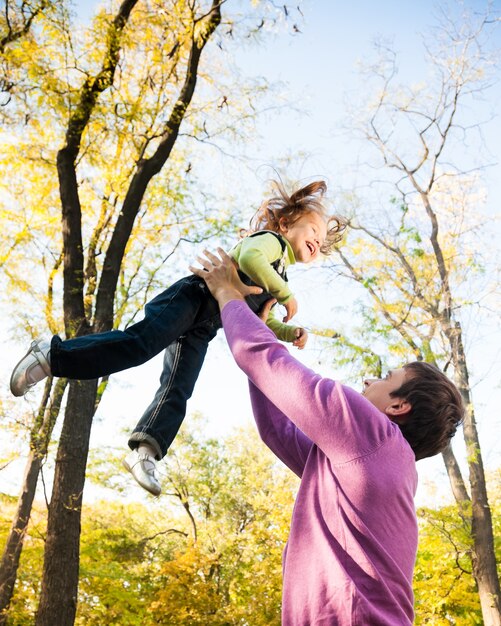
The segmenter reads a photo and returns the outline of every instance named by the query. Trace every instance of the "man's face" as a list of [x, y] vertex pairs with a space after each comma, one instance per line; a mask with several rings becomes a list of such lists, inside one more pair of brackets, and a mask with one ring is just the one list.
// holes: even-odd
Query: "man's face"
[[364, 388], [362, 393], [374, 406], [387, 415], [393, 421], [398, 423], [405, 421], [405, 418], [411, 407], [407, 401], [397, 397], [392, 397], [390, 394], [400, 388], [402, 384], [406, 381], [406, 371], [403, 367], [398, 369], [389, 371], [385, 377], [381, 379], [368, 379], [364, 380]]

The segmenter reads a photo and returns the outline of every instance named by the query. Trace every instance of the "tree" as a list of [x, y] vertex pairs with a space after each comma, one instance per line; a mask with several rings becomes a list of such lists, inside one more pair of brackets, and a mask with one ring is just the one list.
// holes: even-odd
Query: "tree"
[[[480, 258], [471, 242], [481, 221], [473, 210], [481, 198], [478, 168], [462, 169], [458, 154], [458, 144], [468, 131], [478, 127], [478, 121], [465, 119], [469, 99], [488, 88], [493, 64], [486, 51], [489, 32], [497, 24], [493, 16], [463, 15], [460, 24], [444, 14], [441, 31], [433, 33], [435, 45], [426, 49], [434, 76], [424, 85], [410, 87], [394, 85], [397, 73], [395, 54], [383, 47], [380, 61], [370, 69], [366, 87], [370, 96], [359, 129], [377, 157], [370, 165], [384, 169], [379, 191], [388, 198], [385, 185], [394, 187], [391, 200], [383, 202], [382, 211], [377, 214], [372, 203], [370, 215], [357, 206], [358, 218], [352, 221], [352, 234], [349, 245], [339, 250], [342, 273], [364, 287], [372, 304], [364, 310], [364, 342], [357, 341], [373, 348], [383, 339], [394, 359], [422, 359], [452, 371], [467, 408], [463, 430], [469, 471], [469, 494], [452, 450], [445, 451], [443, 456], [460, 514], [470, 525], [472, 541], [472, 567], [481, 603], [484, 624], [501, 625], [501, 601], [491, 517], [471, 389], [463, 326], [463, 312], [475, 303], [473, 283], [478, 276]], [[347, 342], [343, 347], [348, 355], [354, 353]], [[368, 89], [371, 80], [377, 83], [374, 89]]]
[[[193, 211], [185, 188], [190, 165], [179, 143], [181, 123], [184, 136], [202, 142], [234, 131], [236, 118], [244, 129], [254, 115], [245, 106], [253, 101], [252, 85], [234, 92], [235, 104], [224, 94], [225, 83], [200, 67], [202, 53], [222, 24], [225, 29], [217, 42], [221, 49], [239, 30], [260, 31], [262, 20], [257, 11], [253, 18], [239, 21], [238, 15], [223, 17], [220, 2], [166, 2], [124, 0], [112, 15], [102, 9], [83, 38], [74, 29], [66, 3], [55, 3], [58, 19], [48, 19], [33, 35], [16, 70], [35, 83], [12, 91], [9, 104], [21, 138], [17, 146], [4, 146], [2, 159], [15, 174], [9, 182], [8, 198], [25, 197], [30, 184], [42, 207], [34, 226], [24, 211], [8, 223], [15, 243], [2, 258], [10, 284], [19, 286], [22, 275], [24, 289], [33, 294], [41, 291], [34, 278], [15, 273], [17, 263], [21, 267], [26, 246], [37, 246], [42, 263], [33, 271], [48, 277], [43, 316], [53, 332], [61, 326], [58, 296], [62, 278], [64, 329], [67, 337], [109, 329], [130, 313], [155, 283], [156, 268], [177, 244], [172, 239], [203, 239], [225, 224], [226, 219], [204, 219], [204, 211]], [[51, 623], [56, 613], [60, 624], [73, 623], [77, 593], [81, 502], [92, 417], [102, 388], [93, 381], [69, 385], [49, 514], [44, 573], [37, 624]], [[28, 500], [20, 509], [12, 533], [16, 548], [8, 541], [4, 605], [10, 600], [23, 535], [17, 522], [27, 523]], [[16, 158], [21, 151], [36, 172], [46, 171], [44, 176], [29, 175], [22, 182]], [[38, 476], [37, 467], [47, 448], [40, 447], [31, 461], [30, 476]], [[193, 100], [198, 77], [204, 80], [197, 99]], [[26, 317], [25, 328], [32, 332], [37, 323]], [[171, 250], [153, 245], [164, 237]], [[36, 230], [43, 215], [45, 220], [38, 237]], [[62, 397], [52, 395], [52, 406], [57, 405]], [[56, 220], [61, 206], [62, 228]], [[42, 417], [50, 401], [37, 412]], [[57, 179], [59, 199], [53, 198]], [[51, 426], [42, 439], [50, 437]], [[194, 222], [200, 226], [193, 234]], [[166, 214], [174, 219], [166, 223]]]
[[14, 2], [11, 0], [5, 0], [1, 16], [2, 29], [0, 39], [0, 53], [3, 54], [8, 46], [29, 33], [34, 21], [50, 4], [49, 0], [40, 0], [32, 2]]
[[60, 409], [62, 399], [66, 385], [66, 380], [61, 379], [56, 385], [51, 399], [52, 385], [50, 381], [46, 384], [38, 415], [31, 430], [30, 449], [23, 481], [23, 486], [11, 527], [5, 546], [0, 567], [0, 606], [2, 610], [0, 617], [0, 624], [5, 623], [7, 618], [7, 610], [11, 600], [17, 575], [22, 548], [29, 521], [38, 479], [43, 461], [46, 455], [51, 432]]
[[483, 623], [479, 598], [471, 568], [471, 528], [466, 520], [457, 515], [457, 506], [447, 505], [436, 510], [423, 508], [418, 511], [420, 541], [414, 577], [414, 584], [417, 620], [418, 624], [429, 624], [446, 625], [452, 623], [467, 626]]
[[52, 0], [4, 0], [0, 15], [0, 116], [5, 122], [10, 120], [6, 110], [12, 99], [21, 94], [26, 86], [22, 77], [23, 73], [22, 68], [26, 51], [30, 48], [33, 38], [33, 31], [42, 18], [48, 18], [53, 15], [57, 15], [57, 3]]
[[[446, 504], [435, 509], [423, 508], [418, 510], [420, 540], [414, 578], [414, 586], [416, 602], [417, 624], [432, 624], [438, 626], [454, 623], [458, 626], [469, 626], [475, 624], [483, 624], [482, 613], [477, 587], [472, 572], [472, 546], [471, 528], [468, 520], [457, 515], [457, 506]], [[495, 538], [499, 538], [500, 509], [499, 510], [500, 497], [499, 468], [488, 475], [489, 493]], [[501, 545], [497, 539], [495, 547], [498, 563], [501, 558]]]
[[[201, 420], [189, 415], [170, 456], [162, 467], [171, 491], [146, 505], [130, 501], [130, 489], [126, 501], [106, 499], [83, 507], [79, 596], [76, 623], [87, 626], [113, 624], [243, 624], [268, 625], [280, 623], [281, 572], [281, 554], [288, 533], [289, 519], [298, 479], [264, 450], [254, 428], [242, 429], [225, 440], [195, 437], [193, 433], [200, 430]], [[9, 622], [15, 626], [32, 622], [39, 592], [43, 553], [43, 539], [46, 520], [45, 507], [37, 503], [31, 519], [19, 575], [20, 584], [9, 614]], [[102, 484], [104, 476], [115, 493], [122, 481], [118, 450], [99, 450], [88, 476]], [[6, 520], [15, 502], [2, 497], [1, 518]]]
[[265, 451], [254, 430], [242, 430], [226, 441], [223, 447], [216, 439], [198, 440], [191, 434], [181, 432], [172, 455], [166, 457], [166, 496], [178, 501], [180, 509], [185, 513], [187, 537], [184, 546], [162, 565], [160, 572], [163, 581], [151, 610], [158, 610], [164, 622], [170, 624], [253, 624], [257, 626], [280, 625], [281, 603], [281, 556], [288, 534], [293, 498], [298, 480], [288, 470], [276, 465], [273, 456]]

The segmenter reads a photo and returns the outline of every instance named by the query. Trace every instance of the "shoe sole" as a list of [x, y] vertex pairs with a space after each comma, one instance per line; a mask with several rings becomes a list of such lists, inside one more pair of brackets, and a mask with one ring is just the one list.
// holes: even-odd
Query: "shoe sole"
[[25, 390], [20, 392], [16, 390], [14, 384], [14, 380], [17, 370], [21, 364], [30, 354], [32, 350], [31, 345], [30, 348], [26, 354], [21, 358], [15, 366], [12, 373], [10, 380], [10, 390], [12, 394], [16, 397], [21, 397], [25, 395], [29, 390], [31, 386], [27, 386]]
[[[51, 375], [49, 363], [39, 348], [40, 343], [42, 343], [42, 338], [32, 341], [29, 349], [25, 355], [18, 361], [13, 370], [10, 380], [10, 392], [16, 397], [23, 397], [36, 383], [26, 386], [23, 391], [16, 390], [14, 380], [18, 369], [22, 362], [32, 353], [42, 368], [46, 376], [50, 376]], [[37, 357], [37, 348], [39, 353]]]
[[122, 464], [125, 469], [129, 472], [138, 485], [139, 485], [146, 491], [152, 495], [156, 497], [157, 497], [161, 494], [161, 490], [157, 491], [153, 491], [145, 485], [139, 482], [132, 472], [132, 467], [127, 461], [125, 457], [123, 460], [122, 458]]

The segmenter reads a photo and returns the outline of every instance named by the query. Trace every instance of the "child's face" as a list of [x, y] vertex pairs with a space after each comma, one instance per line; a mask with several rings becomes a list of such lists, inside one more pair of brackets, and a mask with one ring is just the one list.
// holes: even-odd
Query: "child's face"
[[308, 263], [315, 260], [320, 255], [320, 248], [324, 242], [327, 234], [327, 227], [325, 218], [315, 212], [311, 212], [304, 215], [292, 224], [288, 223], [283, 217], [279, 224], [279, 231], [290, 244], [293, 250], [295, 256], [296, 262]]

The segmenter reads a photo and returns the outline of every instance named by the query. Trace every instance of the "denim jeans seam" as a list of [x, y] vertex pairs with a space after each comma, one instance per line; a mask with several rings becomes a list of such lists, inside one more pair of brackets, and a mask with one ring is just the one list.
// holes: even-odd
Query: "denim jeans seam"
[[176, 347], [175, 354], [169, 378], [160, 398], [150, 416], [147, 423], [144, 425], [144, 429], [149, 428], [154, 421], [159, 412], [160, 407], [163, 403], [165, 398], [170, 391], [177, 369], [179, 363], [181, 350], [182, 346], [182, 342], [178, 340]]

